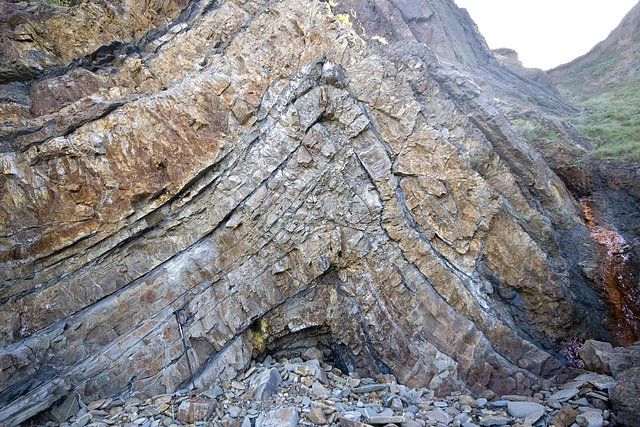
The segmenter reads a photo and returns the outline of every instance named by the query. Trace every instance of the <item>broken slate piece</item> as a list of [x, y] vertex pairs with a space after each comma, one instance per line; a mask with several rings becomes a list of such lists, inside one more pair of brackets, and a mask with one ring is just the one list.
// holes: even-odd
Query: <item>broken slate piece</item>
[[406, 422], [406, 418], [403, 416], [375, 416], [370, 418], [366, 421], [370, 424], [375, 425], [397, 424], [401, 424]]
[[549, 399], [554, 399], [560, 402], [563, 402], [573, 398], [574, 397], [579, 394], [579, 389], [574, 388], [570, 388], [570, 389], [559, 390], [558, 392], [552, 395]]
[[276, 409], [270, 411], [265, 414], [260, 414], [256, 421], [255, 427], [296, 427], [298, 423], [298, 413], [294, 407], [284, 407]]
[[353, 393], [361, 394], [366, 393], [378, 391], [382, 390], [386, 390], [388, 386], [385, 384], [369, 384], [371, 385], [367, 385], [354, 388], [352, 390]]
[[74, 391], [65, 399], [63, 403], [55, 407], [51, 412], [51, 416], [52, 420], [56, 422], [61, 423], [65, 421], [76, 414], [80, 409], [78, 401], [78, 396]]
[[257, 399], [263, 399], [271, 395], [275, 392], [282, 381], [280, 374], [276, 368], [272, 368], [268, 370], [253, 376], [250, 383], [253, 390], [253, 397]]

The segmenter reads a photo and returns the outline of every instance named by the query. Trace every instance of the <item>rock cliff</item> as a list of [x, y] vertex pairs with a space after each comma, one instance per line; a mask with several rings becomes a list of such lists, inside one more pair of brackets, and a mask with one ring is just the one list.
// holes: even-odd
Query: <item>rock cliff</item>
[[560, 97], [544, 73], [521, 67], [514, 69], [504, 65], [492, 52], [473, 21], [465, 9], [458, 8], [453, 1], [399, 0], [378, 0], [362, 1], [346, 0], [337, 3], [332, 9], [336, 13], [348, 16], [357, 32], [364, 37], [376, 37], [380, 40], [393, 43], [401, 40], [416, 41], [426, 44], [436, 53], [440, 61], [454, 65], [492, 96], [518, 106], [520, 110], [533, 110], [556, 116], [563, 116], [577, 113], [579, 110]]
[[[150, 395], [176, 390], [190, 377], [173, 311], [184, 307], [189, 317], [184, 329], [198, 386], [207, 387], [234, 378], [255, 358], [283, 351], [294, 353], [311, 342], [347, 372], [392, 373], [408, 387], [430, 387], [440, 394], [464, 390], [478, 394], [527, 392], [533, 384], [564, 375], [563, 346], [576, 338], [611, 339], [601, 322], [606, 312], [585, 269], [597, 256], [577, 202], [540, 156], [512, 126], [488, 94], [450, 63], [442, 62], [426, 39], [394, 39], [387, 45], [362, 37], [324, 2], [309, 0], [257, 1], [123, 2], [85, 2], [71, 9], [1, 3], [2, 46], [0, 153], [0, 219], [2, 224], [0, 310], [0, 421], [13, 426], [43, 411], [73, 391], [89, 400], [134, 391]], [[443, 0], [432, 5], [453, 8], [453, 2]], [[422, 18], [403, 17], [417, 26]]]

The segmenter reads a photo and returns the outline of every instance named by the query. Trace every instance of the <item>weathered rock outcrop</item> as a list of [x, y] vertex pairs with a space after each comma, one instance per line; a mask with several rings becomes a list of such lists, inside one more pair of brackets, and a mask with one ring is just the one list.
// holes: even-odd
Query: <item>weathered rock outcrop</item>
[[460, 9], [451, 1], [403, 0], [373, 0], [369, 1], [345, 0], [337, 3], [333, 8], [335, 12], [348, 15], [357, 32], [365, 37], [380, 37], [391, 43], [403, 40], [425, 43], [436, 53], [440, 61], [453, 64], [466, 75], [472, 78], [477, 84], [494, 97], [507, 101], [523, 110], [542, 111], [546, 114], [566, 116], [580, 111], [560, 97], [549, 82], [534, 71], [518, 68], [514, 70], [502, 64], [491, 51], [466, 9]]
[[[389, 373], [410, 386], [429, 386], [440, 394], [465, 388], [477, 394], [525, 392], [538, 380], [563, 374], [562, 344], [576, 337], [609, 338], [599, 321], [605, 312], [579, 265], [595, 253], [577, 203], [532, 147], [513, 128], [488, 95], [451, 65], [444, 65], [424, 42], [403, 40], [387, 46], [365, 40], [335, 19], [325, 3], [307, 0], [192, 2], [171, 21], [139, 37], [148, 21], [123, 19], [124, 37], [115, 28], [112, 42], [94, 52], [91, 37], [50, 62], [35, 65], [18, 55], [3, 72], [4, 112], [0, 139], [2, 243], [0, 421], [14, 425], [46, 409], [73, 390], [91, 400], [134, 389], [148, 395], [177, 389], [189, 376], [173, 312], [182, 307], [190, 314], [185, 330], [199, 386], [233, 378], [252, 360], [280, 345], [289, 348], [311, 336], [346, 370]], [[36, 18], [20, 13], [26, 29]], [[17, 27], [5, 16], [5, 30]], [[85, 3], [70, 12], [92, 7]]]

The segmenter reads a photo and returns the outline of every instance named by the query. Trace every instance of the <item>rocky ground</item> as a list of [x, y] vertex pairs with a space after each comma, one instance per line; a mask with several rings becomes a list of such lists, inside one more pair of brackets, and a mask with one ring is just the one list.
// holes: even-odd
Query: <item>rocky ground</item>
[[398, 383], [392, 375], [380, 375], [376, 378], [360, 378], [354, 374], [345, 374], [330, 364], [321, 362], [322, 352], [312, 347], [303, 358], [272, 360], [269, 355], [262, 363], [254, 363], [244, 374], [232, 381], [208, 389], [182, 390], [149, 398], [135, 395], [103, 399], [86, 404], [73, 395], [51, 412], [52, 421], [39, 423], [46, 426], [75, 427], [94, 426], [163, 427], [212, 425], [229, 427], [308, 426], [324, 425], [350, 427], [377, 426], [491, 426], [597, 426], [619, 425], [611, 408], [607, 391], [616, 383], [612, 376], [586, 371], [580, 373], [574, 380], [556, 387], [549, 382], [540, 389], [531, 390], [532, 396], [512, 395], [478, 398], [465, 394], [455, 394], [442, 398], [434, 397], [434, 391], [424, 388], [409, 388]]

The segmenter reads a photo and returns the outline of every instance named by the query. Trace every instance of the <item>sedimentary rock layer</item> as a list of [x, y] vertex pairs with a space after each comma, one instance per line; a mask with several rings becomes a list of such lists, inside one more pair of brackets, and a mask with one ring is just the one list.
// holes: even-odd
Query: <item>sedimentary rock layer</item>
[[305, 0], [191, 2], [178, 17], [141, 37], [109, 45], [110, 60], [97, 67], [81, 60], [61, 74], [3, 85], [23, 95], [5, 100], [3, 107], [16, 113], [1, 124], [2, 245], [0, 419], [14, 425], [43, 410], [73, 390], [91, 400], [133, 389], [151, 395], [177, 389], [189, 375], [174, 315], [175, 309], [187, 309], [186, 333], [198, 386], [232, 378], [254, 358], [289, 338], [315, 333], [347, 370], [392, 373], [407, 386], [428, 386], [441, 393], [464, 389], [475, 392], [525, 392], [536, 380], [563, 373], [558, 351], [563, 340], [586, 334], [603, 337], [598, 300], [577, 266], [594, 251], [578, 206], [563, 185], [478, 86], [450, 65], [442, 65], [428, 45], [410, 40], [386, 46], [365, 40], [335, 18], [324, 2]]

